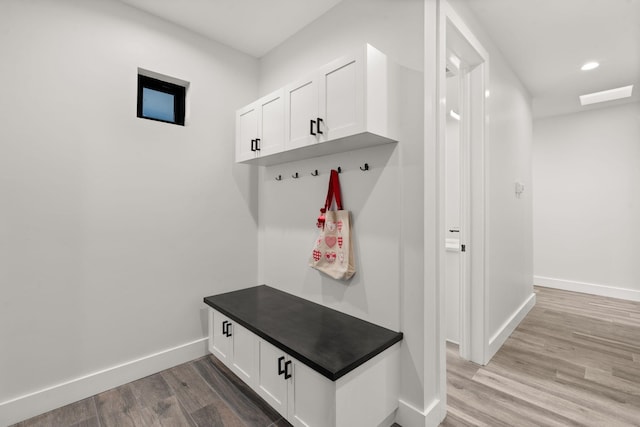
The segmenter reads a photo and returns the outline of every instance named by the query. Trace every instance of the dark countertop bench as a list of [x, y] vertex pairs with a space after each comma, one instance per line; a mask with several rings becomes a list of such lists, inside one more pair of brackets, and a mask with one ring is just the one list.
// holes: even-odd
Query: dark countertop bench
[[376, 325], [273, 288], [265, 285], [249, 288], [204, 298], [204, 302], [257, 335], [331, 380], [335, 381], [401, 340], [403, 334]]

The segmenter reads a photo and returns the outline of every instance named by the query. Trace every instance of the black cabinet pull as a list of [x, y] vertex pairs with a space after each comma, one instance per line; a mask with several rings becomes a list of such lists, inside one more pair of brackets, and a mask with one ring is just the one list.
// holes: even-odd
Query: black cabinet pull
[[292, 362], [290, 360], [285, 363], [284, 376], [285, 379], [288, 379], [292, 377], [292, 375], [289, 371], [289, 365], [290, 367]]
[[251, 151], [254, 152], [256, 151], [255, 145], [254, 145], [256, 141], [257, 140], [253, 139], [251, 141]]
[[278, 375], [281, 375], [285, 373], [285, 369], [283, 368], [282, 363], [286, 357], [282, 356], [278, 358]]
[[323, 134], [323, 133], [320, 128], [320, 124], [323, 123], [323, 119], [318, 117], [317, 120], [317, 133], [319, 134]]
[[232, 335], [231, 331], [232, 323], [230, 322], [228, 322], [225, 335], [228, 337], [231, 337]]
[[314, 131], [314, 126], [316, 122], [315, 120], [310, 120], [310, 134], [314, 136], [317, 134]]
[[226, 321], [223, 321], [222, 326], [222, 332], [226, 337], [227, 329], [227, 324], [230, 322]]
[[261, 140], [262, 139], [255, 139], [256, 147], [256, 151], [260, 151], [260, 147], [259, 144]]

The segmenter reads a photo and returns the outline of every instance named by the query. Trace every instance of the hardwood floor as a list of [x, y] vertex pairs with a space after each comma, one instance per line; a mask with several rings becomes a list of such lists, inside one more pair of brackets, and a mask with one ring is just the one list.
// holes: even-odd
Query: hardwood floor
[[459, 359], [457, 346], [448, 344], [447, 349], [448, 414], [443, 426], [640, 426], [640, 303], [545, 288], [535, 287], [538, 302], [486, 367]]
[[99, 394], [19, 423], [12, 427], [132, 427], [137, 426], [196, 427], [283, 427], [291, 425], [285, 420], [252, 390], [241, 381], [213, 356], [206, 356], [201, 358]]
[[[448, 380], [448, 414], [441, 426], [640, 426], [640, 303], [536, 287], [537, 303], [488, 365], [483, 367], [460, 359], [455, 345], [447, 346]], [[15, 427], [44, 427], [177, 426], [282, 427], [290, 425], [214, 357], [207, 356], [122, 386], [19, 423]]]

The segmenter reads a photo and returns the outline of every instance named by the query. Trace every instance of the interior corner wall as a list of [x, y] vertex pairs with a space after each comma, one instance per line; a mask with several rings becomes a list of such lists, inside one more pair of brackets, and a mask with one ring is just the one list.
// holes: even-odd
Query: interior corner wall
[[[463, 0], [448, 0], [460, 15], [489, 54], [490, 61], [487, 105], [488, 121], [485, 144], [487, 201], [486, 210], [486, 259], [485, 272], [486, 312], [488, 316], [488, 334], [489, 358], [493, 355], [534, 301], [533, 289], [532, 162], [532, 122], [531, 97], [493, 42]], [[519, 198], [515, 193], [515, 182], [523, 183], [526, 189]]]
[[533, 128], [533, 159], [535, 192], [534, 203], [534, 266], [536, 284], [569, 290], [640, 301], [640, 264], [637, 259], [637, 243], [640, 239], [640, 137], [640, 104], [638, 102], [535, 120]]
[[[81, 382], [80, 394], [91, 395], [109, 382], [85, 382], [133, 366], [120, 380], [124, 382], [152, 373], [138, 366], [162, 352], [161, 362], [154, 365], [156, 372], [178, 362], [180, 357], [166, 358], [173, 349], [193, 348], [181, 357], [205, 353], [206, 319], [202, 297], [256, 283], [257, 274], [257, 173], [234, 164], [234, 109], [257, 97], [257, 60], [114, 1], [92, 0], [5, 0], [0, 3], [0, 77], [4, 85], [0, 99], [0, 361], [0, 425], [5, 425], [78, 399], [79, 395], [64, 395], [62, 388]], [[187, 123], [185, 127], [136, 118], [137, 67], [189, 81]], [[33, 403], [46, 391], [46, 402]]]
[[[424, 181], [423, 152], [423, 2], [403, 2], [401, 6], [394, 0], [345, 0], [260, 59], [260, 93], [266, 94], [367, 43], [371, 44], [402, 66], [400, 91], [402, 126], [399, 143], [381, 146], [261, 168], [259, 183], [259, 277], [262, 282], [310, 300], [403, 333], [402, 356], [401, 398], [415, 408], [423, 408], [424, 395], [435, 395], [435, 381], [424, 376], [423, 239], [423, 185]], [[329, 170], [340, 166], [343, 171], [340, 177], [345, 208], [351, 210], [354, 222], [356, 274], [349, 283], [335, 281], [308, 267], [308, 259], [317, 234], [315, 223], [326, 196]], [[364, 173], [358, 168], [367, 162], [372, 169]], [[316, 169], [321, 173], [317, 178], [309, 174]], [[296, 171], [302, 176], [298, 179], [290, 178]], [[282, 175], [283, 181], [274, 181], [276, 175]]]

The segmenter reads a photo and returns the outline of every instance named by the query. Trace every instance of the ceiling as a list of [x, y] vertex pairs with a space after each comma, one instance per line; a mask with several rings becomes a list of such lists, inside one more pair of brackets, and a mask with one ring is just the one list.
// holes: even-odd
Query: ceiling
[[185, 27], [195, 32], [255, 57], [259, 58], [336, 5], [342, 0], [120, 0], [129, 5]]
[[[533, 97], [534, 117], [541, 117], [640, 100], [640, 0], [463, 0], [475, 15]], [[255, 57], [259, 58], [336, 5], [340, 0], [120, 0], [132, 6], [178, 24]], [[635, 84], [632, 99], [580, 107], [578, 95], [629, 85]], [[600, 68], [587, 72], [581, 71], [579, 67], [588, 61], [599, 61]]]
[[[465, 0], [467, 4], [531, 94], [533, 101], [534, 117], [542, 117], [640, 100], [640, 0]], [[585, 107], [580, 107], [579, 95], [626, 86], [634, 83], [633, 95], [631, 99], [616, 101]], [[580, 66], [589, 61], [600, 62], [600, 67], [591, 71], [581, 71]]]

